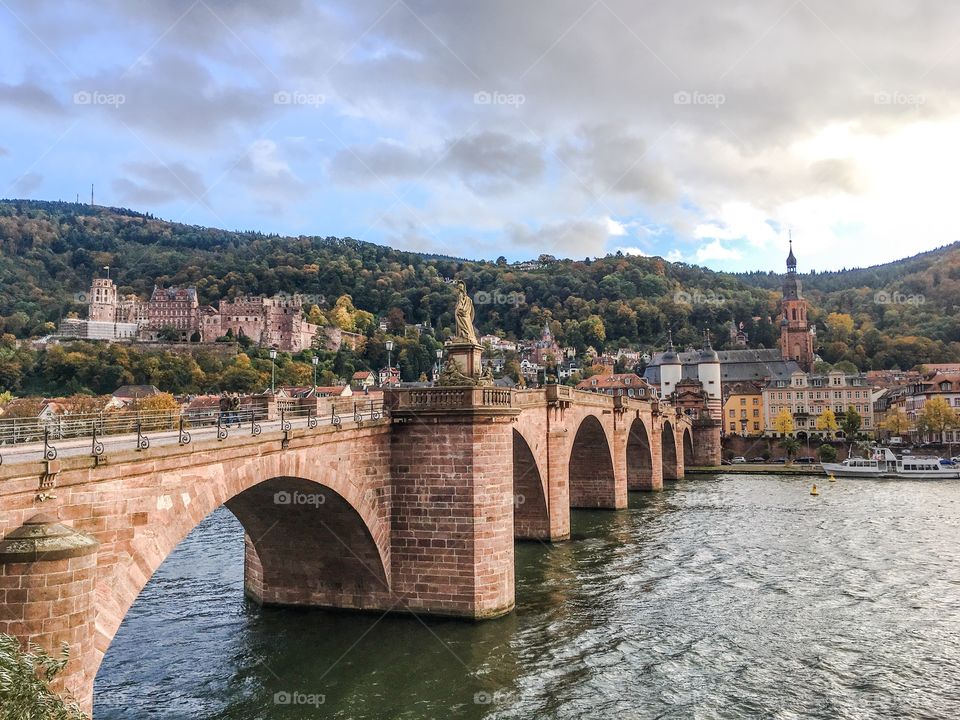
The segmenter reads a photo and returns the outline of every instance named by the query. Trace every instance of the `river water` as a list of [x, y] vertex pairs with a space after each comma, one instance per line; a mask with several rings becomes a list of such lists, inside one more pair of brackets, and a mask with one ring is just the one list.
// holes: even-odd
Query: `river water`
[[818, 498], [808, 493], [814, 479], [731, 475], [691, 477], [655, 494], [632, 494], [628, 511], [574, 511], [572, 541], [548, 546], [537, 542], [517, 544], [517, 609], [506, 618], [481, 623], [388, 616], [260, 608], [242, 598], [242, 528], [225, 508], [209, 516], [172, 554], [138, 598], [109, 649], [96, 681], [96, 720], [135, 718], [269, 719], [586, 718], [960, 718], [960, 482], [841, 481], [822, 484]]

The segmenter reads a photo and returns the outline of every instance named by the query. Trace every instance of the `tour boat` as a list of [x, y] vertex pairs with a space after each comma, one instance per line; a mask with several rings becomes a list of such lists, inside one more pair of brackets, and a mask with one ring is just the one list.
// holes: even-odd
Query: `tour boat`
[[897, 458], [889, 448], [875, 448], [870, 458], [849, 458], [841, 463], [822, 463], [823, 470], [829, 476], [875, 478], [932, 479], [960, 479], [960, 468], [941, 464], [940, 457], [917, 457], [909, 456]]

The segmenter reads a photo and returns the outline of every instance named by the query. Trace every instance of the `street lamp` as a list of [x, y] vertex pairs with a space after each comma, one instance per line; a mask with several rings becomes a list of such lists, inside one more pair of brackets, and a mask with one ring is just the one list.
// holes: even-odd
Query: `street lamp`
[[441, 371], [441, 365], [443, 352], [442, 348], [436, 350], [436, 354], [437, 360], [435, 377], [438, 377]]
[[389, 380], [392, 375], [391, 368], [392, 370], [392, 351], [395, 343], [391, 340], [386, 340], [385, 346], [388, 352], [387, 378], [385, 379]]
[[312, 357], [313, 373], [313, 383], [315, 392], [316, 392], [317, 382], [317, 371], [319, 359], [316, 355]]
[[271, 380], [271, 394], [275, 394], [275, 360], [277, 356], [277, 350], [272, 348], [269, 352], [269, 357], [270, 355], [272, 365]]

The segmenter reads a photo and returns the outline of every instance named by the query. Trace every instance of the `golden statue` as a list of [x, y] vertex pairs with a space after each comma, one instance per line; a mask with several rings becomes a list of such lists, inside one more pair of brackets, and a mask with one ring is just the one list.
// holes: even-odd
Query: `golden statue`
[[458, 297], [455, 310], [456, 330], [456, 337], [476, 345], [478, 344], [474, 323], [475, 312], [473, 303], [467, 293], [465, 283], [461, 280], [456, 281], [456, 288], [458, 292]]

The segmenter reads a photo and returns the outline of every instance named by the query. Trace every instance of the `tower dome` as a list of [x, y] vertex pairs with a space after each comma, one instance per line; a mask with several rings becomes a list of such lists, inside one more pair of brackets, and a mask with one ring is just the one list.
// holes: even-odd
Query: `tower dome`
[[789, 240], [789, 253], [786, 260], [787, 269], [789, 273], [796, 273], [797, 261], [792, 248], [792, 235]]

